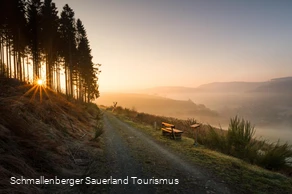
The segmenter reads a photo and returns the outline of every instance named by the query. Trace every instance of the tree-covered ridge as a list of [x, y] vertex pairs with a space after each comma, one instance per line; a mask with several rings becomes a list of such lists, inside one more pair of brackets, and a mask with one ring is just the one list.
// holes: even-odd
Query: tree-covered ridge
[[98, 85], [99, 64], [93, 64], [92, 59], [91, 51], [85, 28], [80, 19], [75, 19], [73, 10], [67, 3], [63, 8], [59, 15], [56, 5], [50, 0], [0, 0], [0, 73], [6, 77], [15, 78], [25, 82], [33, 82], [40, 78], [46, 81], [46, 86], [53, 89], [58, 92], [63, 92], [68, 96], [87, 102], [99, 96]]

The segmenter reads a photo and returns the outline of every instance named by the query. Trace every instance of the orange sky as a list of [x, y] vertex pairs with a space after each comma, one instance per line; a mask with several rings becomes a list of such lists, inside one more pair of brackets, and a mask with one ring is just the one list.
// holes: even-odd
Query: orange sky
[[159, 86], [182, 86], [195, 87], [201, 84], [218, 81], [265, 81], [275, 77], [292, 76], [292, 1], [274, 1], [270, 0], [262, 1], [257, 0], [237, 1], [223, 0], [219, 1], [201, 0], [194, 1], [188, 0], [177, 1], [171, 0], [150, 0], [146, 1], [128, 0], [119, 1], [109, 0], [54, 0], [59, 10], [67, 2], [75, 12], [76, 19], [80, 18], [84, 24], [87, 31], [95, 63], [101, 63], [100, 86], [100, 91], [131, 90]]

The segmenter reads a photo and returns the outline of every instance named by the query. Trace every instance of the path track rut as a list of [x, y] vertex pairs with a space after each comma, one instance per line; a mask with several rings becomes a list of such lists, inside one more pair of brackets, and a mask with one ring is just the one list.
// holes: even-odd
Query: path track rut
[[[225, 184], [219, 181], [215, 181], [213, 176], [207, 171], [200, 168], [181, 158], [166, 147], [158, 143], [146, 134], [141, 131], [118, 119], [110, 113], [104, 112], [104, 125], [105, 131], [104, 135], [106, 146], [106, 153], [109, 165], [111, 166], [110, 171], [110, 175], [114, 178], [120, 178], [124, 179], [128, 177], [129, 181], [128, 184], [116, 185], [111, 185], [110, 192], [115, 193], [190, 193], [232, 193]], [[137, 177], [137, 179], [169, 179], [171, 180], [178, 179], [180, 184], [141, 184], [133, 183], [133, 179], [130, 177]]]

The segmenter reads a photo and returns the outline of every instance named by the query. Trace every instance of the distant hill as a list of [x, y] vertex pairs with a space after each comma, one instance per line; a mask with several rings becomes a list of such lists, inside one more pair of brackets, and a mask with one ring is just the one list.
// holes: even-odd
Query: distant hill
[[251, 91], [253, 92], [257, 92], [274, 93], [292, 93], [292, 77], [286, 77], [282, 78], [277, 78], [270, 80], [272, 81], [265, 82], [253, 90]]
[[196, 88], [189, 87], [173, 86], [164, 86], [160, 87], [156, 87], [144, 89], [139, 91], [139, 92], [151, 94], [157, 94], [155, 93], [159, 94], [164, 93], [162, 94], [169, 93], [191, 93], [196, 92], [200, 89]]
[[217, 112], [210, 109], [201, 104], [196, 104], [190, 100], [183, 101], [181, 100], [175, 100], [161, 97], [152, 95], [120, 93], [102, 93], [100, 97], [95, 101], [99, 105], [104, 105], [109, 106], [113, 105], [113, 102], [118, 102], [117, 106], [127, 107], [125, 108], [135, 109], [141, 112], [145, 112], [147, 113], [165, 116], [171, 116], [181, 118], [188, 118], [193, 117], [197, 118], [208, 117], [214, 117], [218, 116]]
[[262, 85], [265, 82], [213, 82], [215, 83], [205, 84], [198, 87], [199, 91], [204, 92], [244, 92], [248, 91], [253, 90]]
[[153, 94], [158, 95], [164, 95], [176, 93], [213, 93], [211, 92], [218, 93], [230, 93], [253, 92], [268, 92], [272, 93], [287, 92], [292, 92], [292, 77], [284, 77], [282, 78], [274, 78], [269, 81], [261, 82], [217, 82], [205, 84], [198, 87], [178, 87], [170, 86], [158, 87], [150, 88], [139, 91], [141, 93]]

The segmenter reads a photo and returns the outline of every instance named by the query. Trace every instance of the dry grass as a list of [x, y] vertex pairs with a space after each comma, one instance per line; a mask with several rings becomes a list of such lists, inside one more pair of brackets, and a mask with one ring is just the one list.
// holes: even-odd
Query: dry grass
[[[40, 98], [40, 90], [28, 93], [32, 86], [28, 85], [24, 85], [14, 80], [1, 78], [0, 81], [0, 179], [0, 193], [39, 193], [43, 192], [40, 185], [10, 185], [10, 177], [14, 176], [18, 177], [22, 176], [32, 178], [39, 178], [39, 176], [44, 176], [51, 177], [57, 175], [62, 176], [60, 169], [75, 169], [74, 157], [83, 157], [87, 154], [79, 154], [85, 149], [90, 149], [90, 147], [96, 147], [99, 145], [91, 141], [95, 135], [94, 129], [98, 125], [99, 119], [99, 111], [97, 107], [90, 105], [70, 102], [61, 95], [59, 95], [49, 90], [42, 91], [42, 98]], [[86, 158], [91, 157], [91, 155], [87, 155]]]

